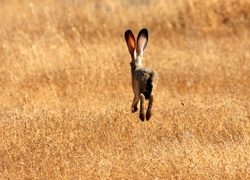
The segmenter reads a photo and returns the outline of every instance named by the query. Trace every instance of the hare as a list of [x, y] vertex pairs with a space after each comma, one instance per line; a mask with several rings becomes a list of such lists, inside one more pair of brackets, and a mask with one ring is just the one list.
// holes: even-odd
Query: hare
[[143, 67], [142, 62], [143, 53], [145, 48], [146, 48], [148, 40], [148, 33], [147, 29], [142, 29], [139, 33], [136, 41], [135, 38], [131, 30], [127, 30], [124, 34], [129, 53], [130, 53], [132, 59], [130, 63], [131, 68], [132, 80], [132, 86], [134, 94], [134, 98], [132, 104], [132, 113], [136, 112], [138, 109], [137, 104], [138, 106], [139, 100], [140, 102], [140, 110], [139, 117], [143, 122], [145, 119], [145, 111], [144, 109], [145, 105], [145, 100], [149, 100], [148, 107], [146, 113], [146, 120], [149, 120], [152, 114], [152, 108], [154, 99], [153, 97], [158, 81], [158, 75], [156, 71], [151, 68], [149, 68]]

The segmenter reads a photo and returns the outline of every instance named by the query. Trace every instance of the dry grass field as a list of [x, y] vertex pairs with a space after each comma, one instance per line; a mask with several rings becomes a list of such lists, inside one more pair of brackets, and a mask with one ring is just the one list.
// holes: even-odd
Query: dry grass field
[[[250, 179], [250, 2], [246, 0], [214, 0], [210, 1], [188, 0], [135, 0], [104, 1], [56, 0], [33, 1], [29, 0], [0, 0], [0, 167], [0, 179], [179, 179]], [[124, 39], [124, 32], [130, 28], [136, 35], [144, 26], [149, 32], [149, 42], [144, 54], [143, 64], [156, 69], [160, 77], [153, 110], [153, 115], [150, 121], [140, 122], [138, 113], [130, 113], [133, 94], [131, 86], [130, 57]]]

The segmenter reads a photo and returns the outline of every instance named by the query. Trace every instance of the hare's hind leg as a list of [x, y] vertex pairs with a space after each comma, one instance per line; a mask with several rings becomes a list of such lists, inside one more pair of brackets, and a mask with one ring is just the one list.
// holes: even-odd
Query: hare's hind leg
[[145, 117], [144, 111], [145, 112], [144, 108], [145, 100], [145, 96], [142, 94], [140, 94], [140, 112], [139, 116], [142, 121], [144, 121]]
[[149, 102], [146, 114], [146, 120], [149, 120], [152, 114], [152, 110], [151, 112], [153, 104], [153, 95], [150, 95], [149, 100]]

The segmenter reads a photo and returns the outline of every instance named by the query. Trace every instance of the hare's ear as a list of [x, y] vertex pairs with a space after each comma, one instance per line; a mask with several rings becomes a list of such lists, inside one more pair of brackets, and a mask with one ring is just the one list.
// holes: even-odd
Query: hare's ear
[[142, 29], [139, 33], [137, 39], [137, 44], [136, 51], [138, 55], [143, 54], [143, 52], [147, 45], [148, 39], [148, 33], [147, 29]]
[[127, 30], [124, 35], [125, 37], [125, 38], [129, 52], [130, 53], [132, 57], [134, 57], [135, 43], [135, 38], [131, 30]]

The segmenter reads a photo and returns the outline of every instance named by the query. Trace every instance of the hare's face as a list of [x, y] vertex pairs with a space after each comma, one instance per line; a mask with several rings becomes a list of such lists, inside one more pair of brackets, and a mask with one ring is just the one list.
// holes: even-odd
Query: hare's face
[[135, 69], [143, 67], [142, 62], [141, 56], [137, 56], [136, 58], [131, 60], [130, 65], [131, 66], [131, 70], [135, 70]]
[[130, 65], [132, 69], [135, 68], [136, 64], [135, 66], [135, 60], [132, 59], [130, 63]]

